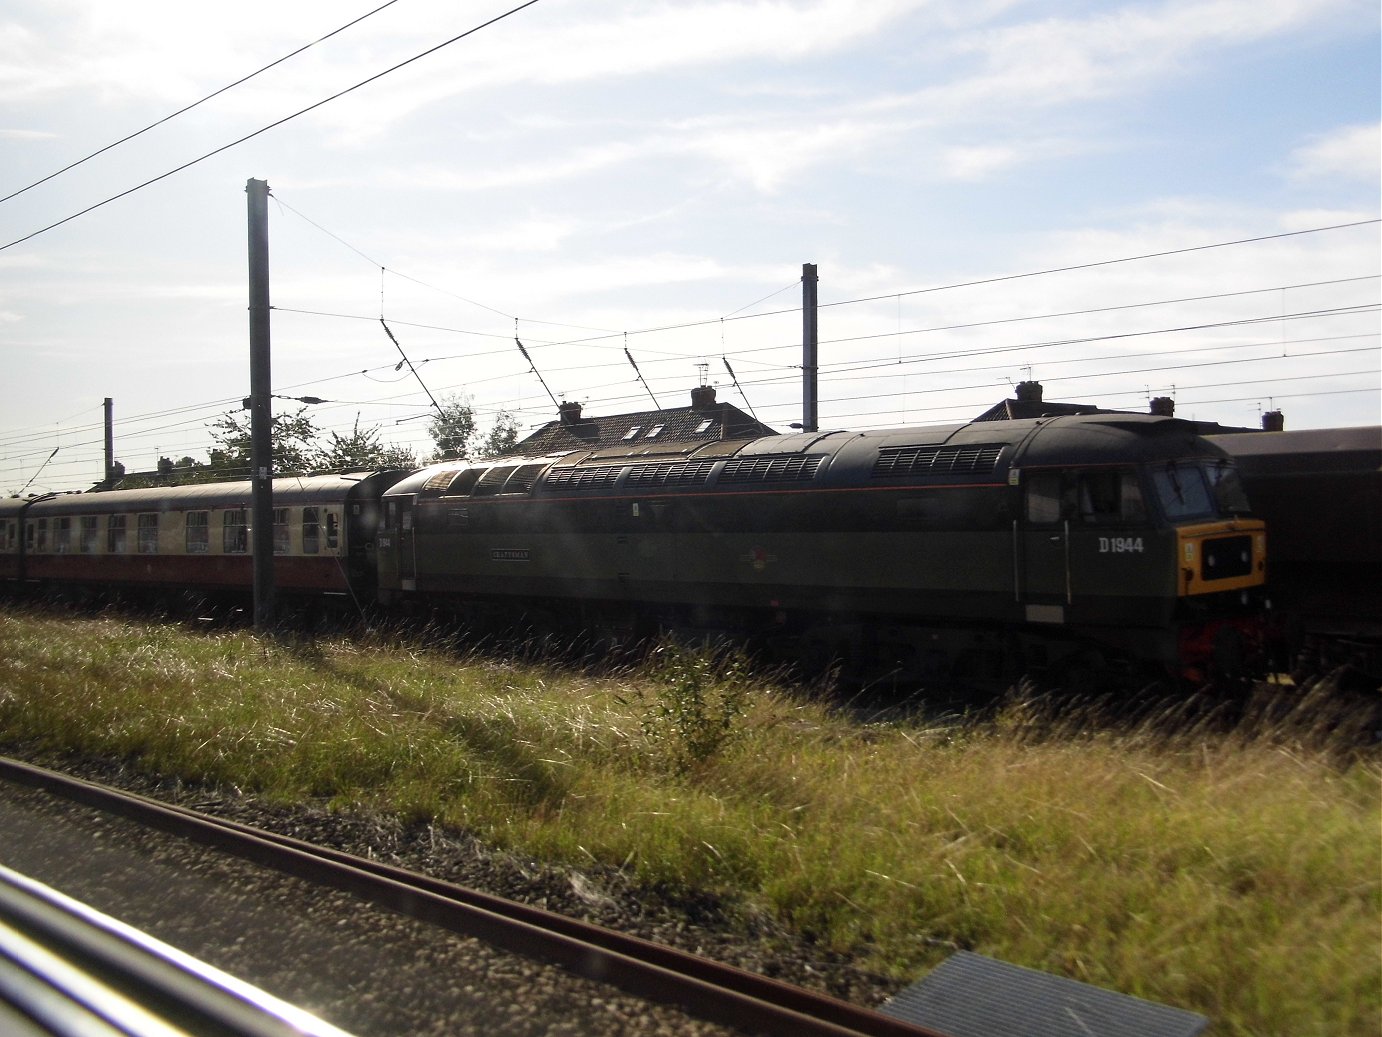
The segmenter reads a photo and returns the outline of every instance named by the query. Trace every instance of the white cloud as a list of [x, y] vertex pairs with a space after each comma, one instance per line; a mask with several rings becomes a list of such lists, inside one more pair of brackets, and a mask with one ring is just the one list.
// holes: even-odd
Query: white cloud
[[947, 176], [957, 180], [980, 180], [1023, 159], [1024, 155], [1015, 148], [999, 145], [959, 146], [944, 149], [941, 156], [941, 165]]
[[1296, 180], [1311, 180], [1326, 177], [1342, 177], [1369, 182], [1376, 180], [1382, 163], [1382, 123], [1342, 127], [1318, 137], [1293, 152], [1290, 158], [1290, 177]]
[[1184, 75], [1188, 66], [1217, 51], [1301, 30], [1348, 7], [1348, 0], [1179, 0], [1158, 5], [1102, 9], [1087, 18], [1052, 18], [990, 28], [975, 29], [955, 37], [947, 51], [954, 56], [979, 58], [981, 67], [940, 86], [928, 87], [913, 94], [877, 99], [876, 105], [946, 113], [951, 121], [969, 118], [976, 109], [999, 113], [1014, 104], [1025, 108], [1103, 97], [1140, 89], [1159, 79]]

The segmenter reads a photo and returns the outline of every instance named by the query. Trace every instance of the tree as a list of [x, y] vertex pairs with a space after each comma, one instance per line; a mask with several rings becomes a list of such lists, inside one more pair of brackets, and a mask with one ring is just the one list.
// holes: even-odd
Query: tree
[[358, 413], [351, 434], [344, 437], [335, 432], [329, 432], [330, 442], [318, 450], [314, 459], [316, 467], [334, 471], [357, 469], [417, 468], [418, 464], [416, 454], [408, 448], [382, 444], [378, 441], [381, 433], [379, 426], [361, 430]]
[[[218, 445], [209, 450], [208, 476], [220, 479], [241, 479], [250, 477], [252, 470], [251, 418], [248, 411], [229, 411], [211, 423], [208, 430]], [[294, 414], [273, 415], [270, 434], [274, 474], [279, 475], [304, 474], [311, 469], [318, 452], [317, 442], [320, 432], [303, 407]]]
[[436, 445], [436, 459], [454, 459], [468, 457], [471, 442], [476, 432], [474, 413], [469, 397], [461, 395], [449, 395], [439, 406], [439, 411], [429, 419], [428, 432]]
[[518, 442], [518, 419], [509, 411], [501, 409], [497, 414], [492, 428], [478, 451], [480, 458], [495, 458], [511, 452]]

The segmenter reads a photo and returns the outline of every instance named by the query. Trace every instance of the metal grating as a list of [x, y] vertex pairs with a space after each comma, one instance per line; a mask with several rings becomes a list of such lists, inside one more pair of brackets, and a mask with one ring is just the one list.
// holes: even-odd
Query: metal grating
[[472, 496], [488, 496], [498, 494], [513, 471], [512, 467], [497, 466], [487, 470], [475, 484], [471, 491]]
[[745, 458], [735, 458], [727, 461], [719, 477], [719, 485], [771, 482], [812, 481], [823, 456], [782, 455]]
[[631, 470], [625, 484], [626, 488], [651, 488], [673, 486], [687, 486], [704, 485], [708, 480], [714, 464], [714, 461], [696, 461], [694, 462], [666, 462], [636, 465]]
[[880, 1007], [881, 1013], [951, 1037], [1091, 1037], [1197, 1037], [1210, 1023], [1201, 1015], [967, 952], [959, 952], [942, 963], [933, 972]]
[[624, 466], [620, 465], [603, 465], [584, 468], [576, 467], [550, 470], [543, 484], [549, 489], [568, 489], [587, 490], [612, 488]]
[[503, 490], [505, 494], [519, 494], [528, 493], [536, 483], [541, 474], [547, 468], [547, 462], [525, 465], [516, 468], [506, 483]]
[[920, 446], [886, 447], [881, 449], [872, 473], [875, 478], [922, 474], [978, 474], [991, 473], [996, 467], [1003, 449], [1001, 445], [950, 446]]
[[433, 473], [424, 483], [422, 487], [423, 490], [435, 490], [445, 488], [452, 480], [456, 474], [454, 468]]
[[481, 476], [487, 470], [480, 468], [470, 468], [460, 472], [445, 490], [444, 494], [450, 496], [466, 495], [470, 493]]

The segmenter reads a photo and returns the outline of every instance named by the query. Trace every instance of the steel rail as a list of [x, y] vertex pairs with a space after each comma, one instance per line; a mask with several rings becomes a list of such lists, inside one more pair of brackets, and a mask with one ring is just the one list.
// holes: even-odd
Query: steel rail
[[[348, 1033], [24, 875], [0, 865], [0, 1031], [70, 1037], [176, 1037], [192, 1033], [220, 1037], [349, 1037]], [[15, 1019], [3, 1013], [6, 1005], [19, 1014]]]
[[516, 954], [543, 960], [583, 977], [613, 985], [641, 998], [676, 1006], [697, 1017], [749, 1032], [788, 1037], [942, 1037], [935, 1031], [821, 994], [652, 942], [381, 863], [107, 787], [0, 756], [0, 779], [34, 788], [223, 850], [280, 872], [345, 891], [406, 916], [476, 938]]

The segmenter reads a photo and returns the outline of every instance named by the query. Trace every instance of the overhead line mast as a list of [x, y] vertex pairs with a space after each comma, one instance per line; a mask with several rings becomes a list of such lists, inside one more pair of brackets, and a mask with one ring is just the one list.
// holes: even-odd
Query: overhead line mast
[[270, 307], [268, 248], [268, 206], [269, 186], [266, 181], [251, 179], [247, 181], [250, 341], [250, 404], [252, 463], [252, 510], [253, 618], [255, 631], [266, 634], [274, 621], [273, 489], [270, 336]]

